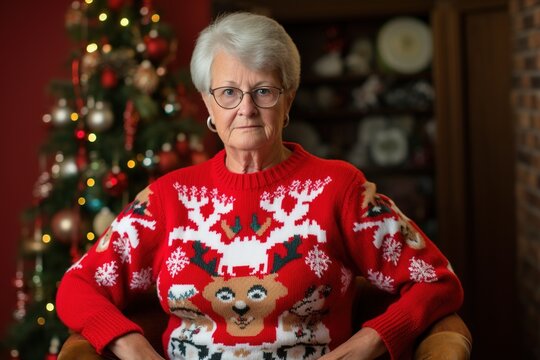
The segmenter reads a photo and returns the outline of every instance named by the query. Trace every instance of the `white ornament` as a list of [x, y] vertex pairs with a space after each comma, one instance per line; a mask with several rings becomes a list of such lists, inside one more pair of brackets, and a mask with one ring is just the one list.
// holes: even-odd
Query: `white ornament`
[[97, 101], [94, 107], [90, 109], [87, 116], [86, 123], [89, 129], [94, 132], [102, 132], [109, 129], [113, 125], [114, 119], [114, 115], [109, 104], [105, 103], [101, 101]]
[[56, 106], [52, 109], [51, 116], [52, 124], [57, 127], [61, 127], [66, 125], [70, 122], [72, 110], [67, 106], [67, 99], [61, 98]]

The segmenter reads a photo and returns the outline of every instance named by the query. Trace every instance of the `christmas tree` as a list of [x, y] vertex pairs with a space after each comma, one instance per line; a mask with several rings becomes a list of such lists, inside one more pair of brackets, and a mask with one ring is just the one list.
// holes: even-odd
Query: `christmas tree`
[[70, 80], [51, 82], [50, 90], [56, 100], [51, 106], [51, 112], [42, 116], [49, 133], [40, 151], [38, 165], [41, 173], [33, 190], [34, 203], [23, 215], [23, 224], [15, 284], [17, 295], [14, 323], [6, 340], [13, 359], [34, 360], [53, 359], [69, 332], [56, 316], [55, 299], [58, 283], [66, 269], [90, 247], [134, 196], [155, 178], [173, 169], [204, 161], [208, 158], [203, 145], [203, 128], [197, 120], [196, 92], [191, 88], [187, 71], [172, 73], [171, 62], [176, 50], [174, 34], [162, 20], [150, 0], [75, 0], [66, 13], [66, 29], [73, 42], [73, 53], [68, 57], [71, 73]]

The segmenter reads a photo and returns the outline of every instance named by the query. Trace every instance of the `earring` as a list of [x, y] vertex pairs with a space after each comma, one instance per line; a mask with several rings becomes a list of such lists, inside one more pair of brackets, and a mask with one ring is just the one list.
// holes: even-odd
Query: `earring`
[[215, 125], [212, 121], [212, 120], [211, 116], [208, 116], [207, 121], [207, 125], [208, 129], [212, 132], [217, 133], [217, 129]]
[[290, 119], [289, 114], [287, 114], [285, 118], [284, 125], [283, 123], [283, 128], [285, 128], [289, 125]]

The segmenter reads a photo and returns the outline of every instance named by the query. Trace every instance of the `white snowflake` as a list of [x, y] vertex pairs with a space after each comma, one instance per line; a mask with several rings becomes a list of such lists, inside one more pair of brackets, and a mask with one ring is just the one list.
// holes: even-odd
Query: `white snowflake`
[[122, 263], [131, 263], [131, 250], [130, 241], [128, 237], [126, 236], [122, 236], [118, 238], [113, 242], [113, 248], [116, 253], [120, 256], [120, 259]]
[[169, 257], [166, 262], [167, 268], [172, 277], [176, 276], [184, 267], [190, 263], [189, 259], [187, 257], [185, 252], [181, 248], [177, 248]]
[[342, 282], [341, 293], [343, 294], [346, 292], [352, 280], [352, 272], [348, 269], [347, 268], [342, 266], [341, 269], [341, 284]]
[[317, 277], [321, 278], [323, 273], [327, 270], [331, 261], [324, 251], [318, 249], [318, 245], [315, 245], [313, 249], [309, 251], [305, 259], [305, 262], [310, 268], [317, 276]]
[[107, 286], [109, 287], [115, 285], [118, 275], [116, 272], [118, 268], [115, 261], [111, 261], [111, 262], [103, 264], [100, 268], [99, 266], [95, 273], [94, 277], [99, 286]]
[[133, 272], [133, 276], [130, 283], [130, 289], [141, 289], [145, 290], [149, 288], [151, 284], [152, 280], [152, 271], [151, 267], [146, 267], [148, 268], [143, 269], [142, 268], [140, 272]]
[[83, 259], [88, 255], [86, 254], [84, 254], [79, 260], [69, 267], [66, 271], [66, 273], [76, 269], [81, 269], [83, 268], [82, 263]]
[[396, 265], [400, 257], [402, 248], [402, 244], [391, 237], [389, 237], [384, 241], [382, 249], [383, 251], [383, 259]]
[[369, 269], [368, 272], [368, 280], [374, 285], [380, 289], [384, 291], [390, 292], [394, 292], [394, 286], [393, 284], [394, 280], [389, 276], [387, 276], [380, 272]]
[[438, 280], [433, 266], [420, 259], [416, 259], [414, 256], [410, 260], [410, 264], [409, 268], [411, 281], [420, 282], [433, 282]]

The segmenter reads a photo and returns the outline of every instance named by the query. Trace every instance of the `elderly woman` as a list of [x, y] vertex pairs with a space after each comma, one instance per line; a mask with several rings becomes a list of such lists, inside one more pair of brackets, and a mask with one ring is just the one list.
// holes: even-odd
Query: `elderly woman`
[[[388, 352], [392, 358], [406, 357], [415, 338], [437, 319], [460, 308], [463, 290], [447, 259], [387, 197], [377, 194], [375, 188], [358, 169], [342, 161], [319, 159], [303, 150], [300, 145], [282, 142], [282, 131], [289, 121], [289, 111], [299, 84], [300, 60], [296, 47], [282, 27], [271, 18], [247, 13], [236, 13], [221, 17], [200, 34], [191, 62], [192, 78], [208, 109], [208, 126], [223, 140], [224, 150], [205, 163], [171, 172], [151, 184], [116, 219], [94, 247], [66, 272], [58, 293], [58, 314], [68, 326], [82, 333], [98, 351], [110, 350], [122, 359], [162, 359], [144, 338], [139, 327], [124, 316], [120, 309], [135, 293], [146, 290], [155, 284], [160, 304], [170, 318], [162, 340], [168, 359], [371, 359]], [[380, 289], [397, 295], [398, 299], [380, 315], [366, 322], [357, 333], [352, 334], [351, 317], [355, 275], [362, 275]]]

